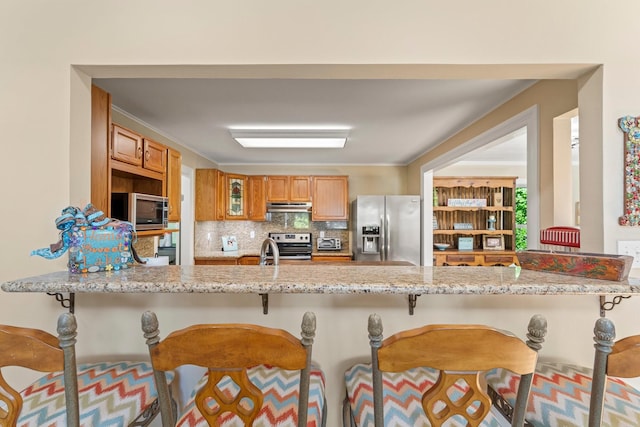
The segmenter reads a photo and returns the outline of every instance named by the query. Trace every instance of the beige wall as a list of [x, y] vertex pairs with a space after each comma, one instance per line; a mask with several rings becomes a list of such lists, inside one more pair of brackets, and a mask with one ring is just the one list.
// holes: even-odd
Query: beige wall
[[513, 176], [526, 181], [527, 173], [526, 164], [520, 165], [493, 165], [489, 164], [485, 165], [481, 164], [472, 164], [463, 162], [461, 163], [456, 163], [444, 168], [437, 170], [434, 174], [434, 176]]
[[540, 195], [540, 227], [544, 228], [554, 225], [553, 218], [554, 209], [553, 174], [553, 119], [577, 107], [578, 103], [578, 86], [575, 80], [544, 80], [531, 87], [442, 143], [437, 147], [421, 156], [410, 164], [408, 168], [409, 182], [409, 191], [419, 191], [420, 187], [421, 166], [452, 149], [497, 126], [512, 117], [535, 105], [539, 106], [539, 168], [538, 172]]
[[[0, 50], [4, 54], [0, 75], [0, 114], [6, 155], [0, 159], [3, 241], [0, 247], [0, 281], [64, 269], [64, 260], [50, 261], [29, 257], [29, 251], [57, 240], [53, 219], [69, 204], [80, 205], [89, 201], [90, 77], [177, 76], [203, 77], [238, 76], [353, 78], [578, 78], [588, 64], [602, 64], [602, 69], [580, 86], [581, 158], [587, 176], [581, 176], [584, 227], [604, 251], [615, 251], [617, 239], [640, 239], [640, 229], [617, 226], [617, 217], [623, 213], [623, 146], [616, 119], [627, 114], [639, 115], [640, 86], [636, 85], [640, 58], [629, 53], [629, 40], [635, 40], [640, 4], [634, 0], [590, 3], [588, 8], [579, 0], [504, 3], [500, 0], [444, 2], [301, 1], [297, 0], [225, 2], [218, 0], [184, 2], [157, 0], [94, 2], [67, 0], [35, 3], [18, 0], [0, 1]], [[145, 353], [139, 328], [139, 314], [150, 307], [159, 313], [162, 332], [194, 322], [249, 321], [293, 330], [304, 309], [318, 313], [318, 332], [314, 355], [326, 373], [331, 426], [339, 425], [343, 370], [356, 359], [367, 359], [366, 316], [373, 311], [382, 315], [387, 333], [429, 322], [475, 322], [511, 329], [522, 337], [528, 317], [537, 311], [548, 316], [550, 331], [541, 355], [590, 365], [593, 353], [592, 328], [598, 313], [596, 296], [537, 297], [513, 296], [420, 296], [415, 316], [408, 316], [406, 299], [399, 297], [308, 295], [272, 296], [269, 316], [262, 315], [257, 295], [84, 295], [77, 295], [78, 357]], [[2, 293], [0, 321], [53, 330], [60, 307], [50, 296]], [[632, 297], [607, 316], [617, 323], [619, 336], [638, 331], [636, 319], [640, 300]], [[577, 105], [562, 105], [567, 82], [548, 82], [535, 103], [549, 102], [561, 113]], [[421, 159], [411, 166], [406, 191], [415, 192]], [[544, 179], [542, 201], [544, 212], [551, 211], [551, 190]], [[505, 117], [519, 109], [513, 107], [504, 112]], [[540, 114], [554, 116], [545, 107]], [[585, 213], [597, 212], [590, 220]]]

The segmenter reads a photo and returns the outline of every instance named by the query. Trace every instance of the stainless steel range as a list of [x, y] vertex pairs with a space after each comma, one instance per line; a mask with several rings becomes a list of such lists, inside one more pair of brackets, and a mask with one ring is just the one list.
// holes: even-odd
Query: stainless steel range
[[[269, 237], [275, 240], [279, 250], [280, 260], [310, 260], [312, 252], [312, 233], [269, 233]], [[272, 255], [269, 247], [267, 254], [268, 256]]]

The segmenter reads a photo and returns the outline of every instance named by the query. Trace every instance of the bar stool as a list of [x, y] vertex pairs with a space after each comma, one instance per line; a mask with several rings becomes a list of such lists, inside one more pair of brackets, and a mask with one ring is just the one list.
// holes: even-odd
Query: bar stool
[[523, 426], [524, 411], [539, 350], [546, 334], [546, 320], [540, 316], [534, 316], [530, 321], [527, 343], [507, 332], [480, 325], [430, 325], [397, 333], [382, 341], [382, 324], [379, 316], [374, 314], [369, 317], [369, 334], [372, 357], [371, 365], [359, 363], [346, 371], [345, 378], [347, 395], [343, 411], [344, 426], [381, 427], [385, 425], [421, 426], [426, 425], [439, 426], [448, 421], [465, 421], [461, 425], [477, 426], [502, 425], [497, 417], [503, 416], [493, 412], [491, 400], [484, 384], [484, 373], [488, 370], [499, 366], [514, 372], [521, 378], [518, 394], [518, 399], [512, 418], [512, 426]]
[[[593, 369], [563, 362], [547, 362], [538, 364], [533, 380], [526, 418], [532, 425], [542, 427], [554, 427], [560, 425], [564, 427], [629, 426], [640, 426], [640, 392], [620, 378], [640, 377], [640, 335], [631, 336], [614, 343], [615, 329], [613, 322], [606, 318], [599, 318], [594, 327], [595, 354]], [[488, 383], [509, 402], [513, 403], [514, 391], [517, 380], [512, 375], [501, 370], [495, 370], [487, 376]]]
[[[324, 375], [321, 370], [311, 365], [311, 355], [316, 323], [314, 313], [306, 312], [302, 322], [302, 339], [298, 339], [284, 330], [246, 324], [214, 324], [194, 325], [171, 333], [163, 340], [159, 339], [158, 320], [155, 313], [147, 311], [142, 316], [142, 327], [154, 369], [159, 396], [163, 426], [224, 426], [231, 425], [260, 426], [324, 426], [325, 419]], [[164, 373], [183, 365], [195, 365], [209, 369], [195, 388], [190, 400], [178, 415], [171, 408]]]
[[[153, 382], [153, 371], [150, 363], [121, 361], [76, 365], [75, 349], [77, 324], [73, 313], [62, 313], [58, 319], [58, 338], [42, 330], [4, 325], [0, 325], [0, 367], [17, 366], [48, 373], [20, 392], [9, 386], [0, 373], [0, 400], [7, 410], [0, 409], [0, 426], [41, 426], [45, 425], [78, 426], [107, 426], [148, 425], [157, 412], [153, 404], [157, 396]], [[170, 381], [174, 378], [171, 372]]]

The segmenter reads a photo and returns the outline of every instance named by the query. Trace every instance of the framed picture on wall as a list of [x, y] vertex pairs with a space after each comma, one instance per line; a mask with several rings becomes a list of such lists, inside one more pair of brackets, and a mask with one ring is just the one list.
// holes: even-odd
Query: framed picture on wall
[[483, 250], [504, 250], [504, 235], [483, 235]]

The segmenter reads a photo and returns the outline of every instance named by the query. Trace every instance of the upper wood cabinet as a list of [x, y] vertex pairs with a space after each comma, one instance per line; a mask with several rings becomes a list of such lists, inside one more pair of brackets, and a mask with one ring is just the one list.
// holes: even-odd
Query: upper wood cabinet
[[312, 200], [311, 193], [311, 183], [312, 179], [311, 176], [289, 176], [290, 196], [290, 201], [295, 202], [308, 202]]
[[167, 178], [166, 179], [167, 189], [166, 191], [169, 205], [168, 218], [169, 221], [180, 221], [181, 213], [181, 153], [169, 147], [168, 152]]
[[344, 221], [348, 220], [348, 176], [315, 176], [312, 178], [313, 186], [313, 198], [312, 221]]
[[266, 219], [266, 202], [313, 201], [312, 221], [348, 221], [348, 176], [268, 176], [225, 173], [216, 169], [196, 169], [195, 221], [243, 220], [262, 221]]
[[289, 177], [284, 175], [280, 176], [267, 176], [266, 181], [266, 202], [285, 202], [289, 201], [289, 195], [290, 191], [289, 184]]
[[266, 177], [262, 176], [249, 176], [247, 184], [248, 184], [247, 200], [248, 212], [248, 219], [255, 221], [265, 221], [266, 217]]
[[244, 220], [248, 219], [247, 199], [247, 185], [248, 177], [244, 175], [225, 173], [226, 183], [226, 209], [225, 220]]
[[266, 184], [267, 189], [266, 202], [306, 202], [311, 201], [311, 176], [297, 176], [275, 175], [273, 176], [268, 176]]
[[109, 93], [96, 86], [92, 85], [91, 110], [91, 203], [98, 209], [103, 211], [107, 216], [111, 216], [110, 209], [111, 177], [109, 168], [111, 121], [111, 97]]
[[225, 218], [225, 203], [226, 193], [225, 189], [226, 181], [224, 172], [216, 169], [196, 169], [195, 178], [195, 221], [223, 221]]
[[[136, 192], [169, 197], [169, 210], [168, 217], [170, 221], [180, 221], [181, 188], [181, 155], [179, 151], [171, 149], [122, 126], [112, 123], [111, 112], [111, 98], [109, 93], [92, 84], [91, 101], [91, 203], [111, 218], [111, 193], [116, 192]], [[148, 230], [144, 234], [159, 233], [163, 230]]]
[[113, 123], [112, 138], [112, 145], [111, 158], [115, 160], [162, 174], [167, 173], [167, 147], [150, 139], [145, 138], [137, 133]]
[[142, 166], [143, 152], [143, 138], [138, 134], [115, 124], [114, 123], [112, 133], [112, 146], [111, 157], [114, 159], [137, 166]]
[[158, 172], [163, 173], [167, 171], [167, 147], [150, 139], [143, 138], [144, 153], [143, 166], [144, 168]]

